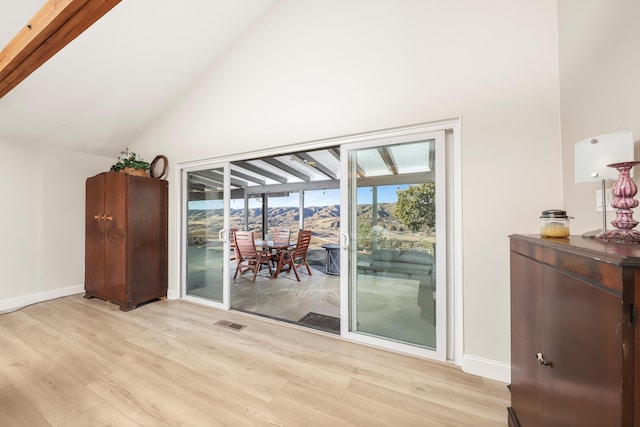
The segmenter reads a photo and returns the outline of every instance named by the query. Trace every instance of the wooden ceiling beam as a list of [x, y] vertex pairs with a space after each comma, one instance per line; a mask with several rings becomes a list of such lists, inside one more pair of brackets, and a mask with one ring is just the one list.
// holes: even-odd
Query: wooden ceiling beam
[[8, 44], [0, 53], [0, 99], [64, 47], [97, 21], [122, 0], [48, 0], [45, 4]]

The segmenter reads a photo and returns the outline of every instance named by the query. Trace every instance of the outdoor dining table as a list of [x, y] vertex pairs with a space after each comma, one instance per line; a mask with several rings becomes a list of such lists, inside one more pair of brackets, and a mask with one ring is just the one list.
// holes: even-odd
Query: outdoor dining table
[[282, 268], [282, 258], [284, 255], [286, 250], [292, 247], [295, 247], [296, 243], [294, 242], [276, 242], [272, 240], [256, 239], [255, 242], [255, 246], [265, 249], [271, 252], [279, 254], [279, 261], [274, 273], [272, 274], [272, 278], [277, 278]]

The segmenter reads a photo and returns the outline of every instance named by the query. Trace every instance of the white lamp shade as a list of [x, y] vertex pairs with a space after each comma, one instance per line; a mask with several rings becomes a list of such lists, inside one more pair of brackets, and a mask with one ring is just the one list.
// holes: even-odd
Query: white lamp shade
[[605, 134], [582, 140], [575, 144], [575, 183], [594, 182], [599, 182], [602, 180], [616, 180], [618, 177], [618, 171], [614, 168], [606, 167], [610, 164], [622, 162], [627, 162], [635, 160], [634, 155], [634, 144], [633, 133], [628, 131]]

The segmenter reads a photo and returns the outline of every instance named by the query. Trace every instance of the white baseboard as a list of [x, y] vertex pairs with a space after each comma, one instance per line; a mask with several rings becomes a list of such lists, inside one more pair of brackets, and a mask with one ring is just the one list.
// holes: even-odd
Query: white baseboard
[[72, 295], [78, 294], [84, 292], [84, 285], [79, 285], [58, 289], [8, 299], [0, 300], [0, 314], [7, 312], [13, 311], [32, 304]]
[[174, 290], [170, 289], [168, 289], [167, 294], [167, 299], [171, 300], [175, 300], [179, 298], [178, 292]]
[[462, 370], [467, 373], [508, 383], [511, 381], [511, 367], [509, 363], [500, 362], [488, 359], [467, 355], [463, 356]]

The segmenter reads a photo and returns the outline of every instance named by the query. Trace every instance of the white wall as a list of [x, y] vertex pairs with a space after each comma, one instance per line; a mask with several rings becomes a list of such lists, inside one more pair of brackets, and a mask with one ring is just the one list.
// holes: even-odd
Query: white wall
[[[507, 376], [510, 356], [508, 234], [537, 232], [540, 210], [562, 206], [556, 1], [496, 0], [479, 2], [472, 0], [438, 1], [416, 0], [341, 1], [281, 0], [185, 95], [172, 112], [158, 121], [132, 146], [141, 153], [165, 153], [172, 163], [208, 158], [462, 115], [464, 283], [464, 345], [470, 371], [482, 371], [484, 365], [496, 364]], [[171, 210], [170, 259], [179, 256], [175, 234], [178, 218]], [[177, 185], [172, 182], [169, 203], [176, 204]], [[170, 290], [177, 291], [176, 271], [170, 272]]]
[[85, 178], [109, 168], [109, 159], [56, 149], [19, 143], [0, 141], [0, 155], [4, 160], [0, 172], [0, 193], [3, 199], [0, 211], [0, 278], [0, 312], [59, 296], [82, 292], [84, 281], [84, 222]]
[[[640, 159], [640, 149], [637, 142], [640, 138], [640, 51], [638, 43], [640, 39], [640, 27], [637, 22], [640, 15], [640, 3], [633, 0], [562, 0], [559, 4], [559, 29], [560, 74], [562, 107], [562, 134], [565, 204], [569, 213], [575, 217], [572, 224], [572, 234], [579, 234], [589, 230], [602, 228], [602, 214], [595, 211], [595, 192], [600, 188], [599, 184], [574, 184], [574, 146], [577, 141], [605, 133], [629, 130], [633, 131], [636, 143], [635, 158]], [[634, 177], [637, 184], [640, 170], [636, 166]], [[616, 213], [609, 212], [608, 222], [614, 219]], [[640, 213], [635, 213], [634, 218], [638, 221]]]

